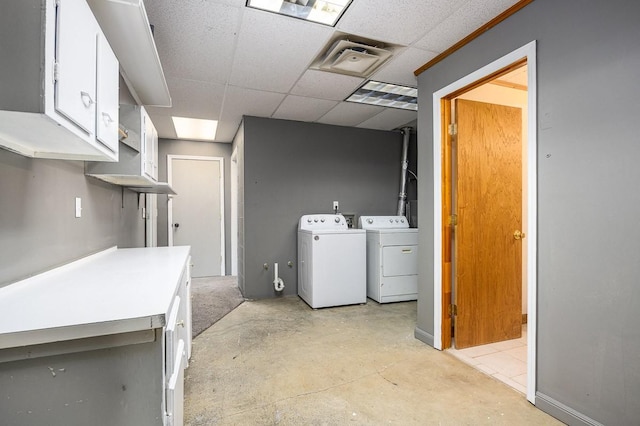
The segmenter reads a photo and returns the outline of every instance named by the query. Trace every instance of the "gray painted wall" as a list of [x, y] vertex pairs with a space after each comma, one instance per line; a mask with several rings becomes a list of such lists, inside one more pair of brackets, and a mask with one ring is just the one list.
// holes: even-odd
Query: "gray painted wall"
[[[375, 215], [395, 214], [399, 189], [402, 137], [400, 133], [292, 121], [244, 117], [244, 181], [243, 185], [244, 203], [244, 296], [248, 298], [263, 298], [276, 296], [272, 283], [274, 262], [278, 262], [285, 287], [284, 294], [297, 294], [297, 227], [299, 218], [304, 214], [331, 213], [333, 200], [340, 201], [340, 212]], [[270, 265], [268, 272], [263, 267], [264, 262]], [[286, 266], [289, 261], [294, 262], [292, 269]]]
[[421, 179], [419, 190], [420, 247], [424, 262], [421, 266], [417, 334], [426, 340], [433, 335], [432, 195], [432, 93], [502, 56], [537, 39], [538, 117], [548, 116], [543, 126], [538, 122], [538, 300], [537, 405], [573, 425], [594, 421], [609, 425], [637, 424], [640, 414], [640, 308], [640, 228], [636, 225], [640, 208], [640, 166], [640, 138], [636, 123], [640, 114], [638, 74], [640, 67], [640, 3], [632, 0], [605, 2], [594, 0], [538, 0], [419, 76], [419, 172]]
[[[181, 155], [223, 157], [224, 167], [225, 236], [225, 251], [226, 255], [225, 262], [225, 269], [230, 276], [231, 264], [230, 239], [230, 226], [231, 220], [229, 199], [230, 201], [230, 167], [231, 143], [216, 143], [181, 140], [159, 139], [158, 180], [162, 182], [167, 182], [167, 155]], [[167, 195], [158, 195], [158, 246], [166, 246], [168, 243], [167, 231], [168, 227], [167, 222]], [[194, 182], [194, 185], [202, 183]]]
[[[84, 175], [84, 163], [80, 161], [70, 161], [31, 159], [0, 149], [0, 286], [5, 285], [113, 246], [128, 247], [139, 247], [144, 245], [144, 223], [138, 209], [138, 194]], [[75, 197], [82, 197], [82, 218], [75, 218]]]

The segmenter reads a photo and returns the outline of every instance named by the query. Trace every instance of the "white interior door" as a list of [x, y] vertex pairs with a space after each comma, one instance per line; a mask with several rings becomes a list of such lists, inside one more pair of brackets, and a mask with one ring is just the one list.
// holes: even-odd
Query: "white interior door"
[[169, 198], [168, 213], [168, 246], [190, 245], [191, 249], [193, 277], [217, 276], [225, 274], [224, 229], [224, 202], [223, 159], [219, 157], [203, 157], [168, 155], [168, 182], [177, 194]]

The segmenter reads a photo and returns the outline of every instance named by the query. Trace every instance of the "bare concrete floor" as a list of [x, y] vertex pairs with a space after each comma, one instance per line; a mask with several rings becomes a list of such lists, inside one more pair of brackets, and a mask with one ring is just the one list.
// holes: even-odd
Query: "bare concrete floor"
[[556, 425], [562, 424], [531, 405], [522, 394], [458, 360], [448, 353], [435, 350], [414, 338], [413, 334], [416, 321], [416, 302], [379, 305], [371, 300], [365, 305], [312, 310], [297, 296], [269, 300], [245, 302], [201, 334], [194, 341], [191, 364], [186, 371], [185, 387], [185, 425], [341, 425], [345, 424], [390, 425]]

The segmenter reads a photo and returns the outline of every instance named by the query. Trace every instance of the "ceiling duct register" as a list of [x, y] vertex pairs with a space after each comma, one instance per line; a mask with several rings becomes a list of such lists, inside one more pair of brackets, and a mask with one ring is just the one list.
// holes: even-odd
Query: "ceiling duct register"
[[326, 52], [314, 63], [313, 68], [325, 71], [343, 74], [360, 77], [366, 77], [372, 73], [392, 56], [393, 52], [393, 48], [380, 43], [374, 42], [370, 44], [365, 41], [360, 40], [356, 41], [345, 38], [341, 38], [334, 41]]

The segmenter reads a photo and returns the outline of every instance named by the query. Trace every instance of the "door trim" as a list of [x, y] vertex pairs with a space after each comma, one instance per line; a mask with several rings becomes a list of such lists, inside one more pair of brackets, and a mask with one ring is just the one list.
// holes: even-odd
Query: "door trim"
[[527, 62], [528, 84], [528, 103], [527, 190], [528, 233], [527, 238], [527, 311], [528, 315], [527, 338], [527, 399], [535, 405], [536, 373], [537, 279], [537, 113], [536, 42], [535, 40], [433, 93], [433, 163], [434, 225], [433, 257], [434, 273], [433, 279], [434, 287], [434, 331], [433, 338], [434, 348], [442, 350], [442, 220], [442, 166], [441, 162], [442, 148], [442, 134], [444, 130], [441, 119], [443, 112], [443, 99], [525, 58]]
[[[219, 182], [221, 227], [220, 232], [221, 237], [220, 246], [221, 259], [220, 270], [222, 276], [226, 275], [226, 271], [225, 266], [226, 262], [225, 243], [226, 238], [225, 233], [225, 206], [224, 202], [225, 198], [224, 193], [224, 157], [199, 156], [181, 155], [167, 155], [167, 180], [170, 187], [172, 183], [172, 160], [176, 159], [181, 160], [212, 161], [219, 162], [220, 177]], [[172, 217], [172, 210], [173, 196], [169, 194], [167, 208], [167, 230], [168, 246], [173, 246]]]
[[230, 214], [231, 218], [230, 227], [231, 275], [236, 276], [238, 275], [238, 197], [238, 174], [237, 151], [237, 146], [232, 153], [230, 163]]

